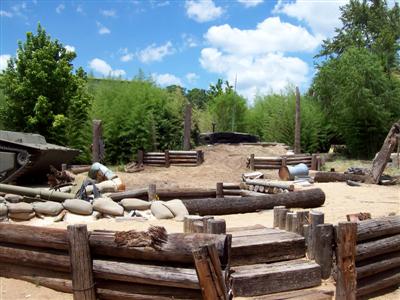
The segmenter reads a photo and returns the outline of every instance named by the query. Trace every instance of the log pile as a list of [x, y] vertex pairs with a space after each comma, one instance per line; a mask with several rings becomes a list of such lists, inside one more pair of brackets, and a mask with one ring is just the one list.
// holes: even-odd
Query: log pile
[[204, 154], [202, 150], [192, 151], [180, 151], [166, 150], [163, 152], [144, 152], [140, 149], [138, 152], [138, 164], [142, 165], [163, 166], [168, 167], [171, 165], [177, 165], [196, 166], [202, 164], [204, 161]]
[[245, 179], [244, 182], [245, 182], [248, 189], [248, 190], [260, 193], [272, 194], [276, 194], [286, 192], [290, 192], [294, 191], [294, 185], [292, 184], [288, 184], [287, 182], [283, 182], [269, 181], [261, 179], [252, 179], [254, 180]]
[[337, 281], [336, 293], [340, 299], [353, 299], [360, 297], [366, 297], [373, 293], [381, 293], [390, 288], [397, 288], [400, 284], [400, 216], [386, 217], [371, 219], [356, 223], [352, 222], [347, 222], [339, 223], [337, 230]]
[[247, 167], [252, 170], [261, 169], [279, 169], [283, 166], [296, 165], [300, 163], [304, 163], [309, 169], [314, 170], [319, 170], [321, 166], [321, 159], [319, 155], [315, 154], [310, 155], [306, 154], [288, 155], [276, 157], [257, 157], [252, 153], [247, 159]]
[[[0, 276], [24, 280], [60, 291], [74, 294], [75, 299], [168, 299], [172, 297], [176, 299], [216, 299], [211, 296], [217, 293], [220, 299], [227, 299], [230, 288], [226, 285], [228, 281], [221, 279], [223, 274], [229, 274], [229, 259], [231, 235], [190, 234], [168, 234], [165, 242], [157, 248], [150, 246], [136, 246], [131, 243], [116, 243], [116, 233], [111, 231], [99, 231], [87, 232], [86, 225], [70, 225], [68, 230], [9, 224], [0, 224]], [[212, 288], [204, 291], [201, 284], [210, 278], [207, 270], [219, 276]], [[208, 247], [206, 253], [202, 248], [205, 244]], [[198, 251], [204, 252], [199, 259]], [[203, 268], [206, 260], [208, 269]]]

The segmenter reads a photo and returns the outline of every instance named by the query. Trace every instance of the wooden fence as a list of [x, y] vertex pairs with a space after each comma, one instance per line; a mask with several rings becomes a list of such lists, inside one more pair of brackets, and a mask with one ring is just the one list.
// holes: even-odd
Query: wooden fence
[[163, 152], [145, 152], [139, 149], [138, 154], [138, 163], [140, 164], [158, 166], [163, 166], [168, 167], [171, 165], [179, 165], [196, 166], [202, 164], [204, 161], [204, 154], [202, 150], [192, 151], [178, 151], [166, 150]]
[[400, 285], [400, 216], [391, 216], [361, 221], [357, 223], [353, 222], [347, 222], [339, 223], [336, 232], [336, 260], [337, 268], [336, 299], [354, 299], [367, 296], [372, 294], [392, 287], [395, 288]]
[[[117, 233], [110, 231], [87, 231], [86, 225], [69, 225], [68, 230], [11, 224], [0, 224], [0, 276], [24, 280], [59, 291], [74, 294], [74, 299], [171, 299], [228, 299], [229, 287], [229, 277], [231, 235], [169, 233], [167, 241], [158, 248], [146, 246], [133, 247], [122, 243], [116, 239]], [[124, 243], [135, 239], [135, 233]]]
[[319, 170], [321, 166], [321, 160], [320, 156], [316, 154], [308, 155], [306, 154], [290, 155], [275, 157], [257, 157], [252, 153], [247, 159], [247, 167], [252, 170], [261, 169], [279, 169], [283, 166], [292, 165], [296, 165], [300, 163], [306, 164], [309, 169], [314, 170]]

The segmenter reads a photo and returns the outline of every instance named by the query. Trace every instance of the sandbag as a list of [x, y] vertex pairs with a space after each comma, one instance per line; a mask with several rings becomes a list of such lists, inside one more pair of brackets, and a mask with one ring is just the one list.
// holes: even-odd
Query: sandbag
[[35, 212], [22, 212], [18, 213], [9, 213], [8, 216], [11, 219], [21, 221], [29, 220], [35, 217]]
[[24, 196], [13, 194], [6, 194], [4, 197], [7, 202], [13, 203], [17, 203], [21, 201], [22, 201], [23, 197]]
[[89, 202], [79, 199], [68, 199], [63, 202], [63, 207], [69, 211], [69, 212], [82, 215], [91, 215], [93, 211], [93, 207], [92, 206]]
[[5, 203], [6, 201], [4, 197], [0, 196], [0, 203]]
[[36, 213], [38, 213], [49, 216], [57, 216], [64, 208], [62, 204], [60, 203], [49, 201], [45, 201], [47, 202], [37, 202], [33, 203], [33, 208]]
[[8, 209], [5, 203], [0, 203], [0, 218], [5, 217], [3, 216], [7, 216], [8, 210]]
[[21, 203], [8, 203], [7, 205], [9, 213], [29, 213], [33, 212], [33, 208], [32, 204], [24, 202], [19, 202]]
[[111, 180], [107, 180], [102, 182], [96, 184], [96, 185], [101, 193], [112, 192], [116, 192], [118, 191], [118, 187], [116, 183]]
[[123, 207], [109, 198], [98, 198], [94, 200], [93, 205], [93, 209], [104, 214], [116, 216], [122, 216], [124, 211]]
[[123, 199], [119, 202], [125, 209], [126, 210], [130, 211], [131, 210], [145, 210], [150, 209], [151, 203], [152, 202], [145, 201], [140, 199], [132, 198], [127, 198]]
[[162, 201], [154, 201], [151, 205], [151, 211], [154, 216], [158, 219], [169, 219], [174, 218], [174, 216], [172, 212], [166, 207]]
[[162, 203], [172, 212], [174, 216], [177, 221], [183, 221], [185, 215], [189, 215], [189, 213], [186, 207], [181, 200], [177, 199], [176, 199], [168, 201]]

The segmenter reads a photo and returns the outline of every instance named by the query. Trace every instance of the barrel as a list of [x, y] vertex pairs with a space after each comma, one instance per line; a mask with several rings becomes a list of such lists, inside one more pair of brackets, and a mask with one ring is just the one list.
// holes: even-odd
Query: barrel
[[309, 172], [307, 165], [303, 163], [301, 163], [294, 166], [284, 166], [280, 167], [279, 172], [279, 176], [281, 180], [294, 180], [295, 176], [306, 176], [310, 173]]

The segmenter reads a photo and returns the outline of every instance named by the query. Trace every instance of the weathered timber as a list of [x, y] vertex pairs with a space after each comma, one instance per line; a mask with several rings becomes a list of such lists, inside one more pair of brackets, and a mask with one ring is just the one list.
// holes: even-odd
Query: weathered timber
[[89, 171], [91, 166], [89, 165], [87, 166], [72, 166], [69, 168], [69, 172], [70, 171], [74, 174], [79, 174], [84, 173]]
[[285, 209], [285, 206], [274, 206], [273, 209], [273, 227], [279, 227], [279, 212], [281, 209]]
[[197, 220], [199, 221], [194, 221], [192, 225], [192, 232], [195, 233], [205, 233], [204, 228], [204, 224], [202, 220]]
[[249, 165], [251, 170], [255, 170], [255, 155], [253, 154], [251, 154], [250, 157]]
[[297, 214], [293, 212], [289, 212], [286, 214], [286, 218], [285, 229], [287, 231], [292, 232], [293, 224], [293, 216], [294, 216]]
[[386, 137], [378, 154], [373, 161], [371, 171], [371, 175], [372, 183], [379, 183], [380, 178], [382, 174], [385, 169], [386, 165], [390, 158], [391, 153], [394, 151], [396, 144], [396, 140], [397, 136], [400, 132], [400, 119], [399, 122], [393, 124], [393, 125], [389, 131], [387, 137]]
[[297, 233], [303, 236], [305, 236], [304, 233], [304, 225], [309, 224], [309, 211], [301, 210], [303, 211], [298, 211], [296, 212], [298, 225], [297, 226]]
[[125, 198], [137, 198], [146, 199], [147, 193], [148, 193], [148, 189], [146, 188], [140, 188], [142, 189], [130, 190], [122, 192], [112, 193], [109, 197], [115, 201], [119, 201]]
[[223, 189], [226, 190], [240, 190], [241, 188], [240, 184], [238, 183], [228, 183], [224, 182], [223, 185]]
[[396, 287], [400, 286], [400, 268], [395, 268], [388, 271], [380, 273], [374, 275], [360, 280], [357, 284], [357, 297], [365, 296], [374, 292], [392, 287]]
[[275, 293], [270, 295], [265, 295], [259, 296], [258, 295], [257, 300], [283, 300], [296, 299], [300, 300], [301, 299], [324, 300], [332, 300], [332, 299], [334, 295], [334, 291], [332, 290], [310, 289], [304, 289], [302, 290], [298, 290], [294, 291], [286, 292]]
[[272, 208], [281, 205], [290, 208], [298, 207], [299, 208], [310, 208], [322, 206], [326, 198], [324, 192], [318, 188], [300, 191], [296, 191], [291, 193], [285, 193], [269, 195], [269, 194], [257, 197], [245, 197], [239, 198], [229, 197], [212, 199], [214, 198], [182, 200], [190, 214], [209, 215], [217, 215], [243, 213], [252, 212]]
[[223, 183], [221, 182], [217, 182], [216, 187], [216, 198], [223, 198], [224, 196], [223, 187]]
[[283, 182], [278, 182], [268, 181], [260, 179], [256, 180], [258, 179], [251, 180], [247, 179], [245, 181], [246, 184], [253, 185], [257, 185], [267, 187], [276, 187], [292, 191], [294, 190], [294, 185]]
[[142, 150], [138, 150], [137, 157], [137, 161], [139, 165], [139, 166], [143, 165], [144, 159], [144, 151]]
[[356, 276], [355, 257], [356, 251], [356, 244], [357, 224], [350, 222], [342, 222], [338, 224], [337, 231], [337, 253], [336, 257], [337, 269], [336, 295], [336, 299], [351, 300], [356, 299], [356, 288], [357, 283]]
[[317, 154], [312, 154], [311, 163], [311, 168], [309, 169], [313, 170], [317, 170]]
[[308, 258], [310, 259], [314, 259], [315, 255], [315, 251], [317, 246], [317, 226], [324, 223], [324, 214], [321, 212], [315, 211], [311, 211], [309, 214], [310, 221], [309, 234], [308, 239], [309, 237], [309, 241], [307, 249]]
[[[292, 218], [290, 230], [291, 232], [299, 234], [298, 231], [299, 233], [299, 222], [297, 214], [296, 214], [292, 216]], [[306, 239], [305, 238], [305, 243], [306, 243]], [[308, 244], [304, 244], [306, 245]]]
[[152, 201], [157, 199], [157, 191], [156, 184], [149, 184], [148, 189], [148, 201]]
[[207, 224], [206, 228], [207, 228], [205, 233], [214, 234], [225, 234], [226, 232], [226, 223], [224, 219], [209, 219], [208, 221], [207, 219]]
[[358, 223], [357, 230], [357, 242], [362, 242], [368, 240], [392, 235], [400, 233], [400, 216], [387, 216], [389, 217], [384, 217], [365, 220]]
[[357, 245], [356, 249], [357, 249], [356, 261], [360, 261], [371, 257], [379, 255], [396, 251], [400, 250], [400, 234], [368, 242], [362, 243]]
[[183, 226], [183, 232], [186, 233], [193, 233], [194, 231], [194, 222], [199, 221], [203, 222], [203, 217], [202, 217], [195, 215], [188, 215], [184, 217]]
[[170, 167], [171, 162], [170, 161], [170, 154], [169, 150], [166, 150], [164, 151], [165, 155], [165, 167], [168, 167], [166, 168]]
[[284, 231], [286, 224], [286, 216], [289, 211], [289, 209], [285, 209], [287, 208], [284, 209], [280, 209], [279, 212], [279, 216], [278, 214], [279, 220], [279, 229], [283, 229]]
[[365, 264], [357, 263], [357, 280], [382, 272], [386, 271], [391, 269], [400, 267], [400, 252], [396, 252], [373, 257], [371, 260], [364, 261], [360, 262]]
[[208, 221], [212, 219], [214, 219], [214, 217], [212, 216], [204, 216], [202, 217], [204, 232], [206, 233], [208, 230]]
[[76, 225], [69, 225], [67, 229], [69, 245], [69, 252], [72, 277], [73, 295], [75, 300], [92, 300], [96, 299], [96, 294], [94, 284], [92, 269], [92, 263], [88, 238], [87, 226], [82, 224], [78, 224]]
[[258, 264], [234, 267], [234, 273], [232, 273], [232, 286], [234, 297], [247, 297], [300, 289], [316, 286], [320, 285], [321, 281], [320, 272], [320, 268], [316, 263], [304, 260], [293, 260], [268, 264]]
[[320, 171], [315, 173], [314, 180], [316, 182], [346, 182], [347, 180], [363, 182], [366, 181], [368, 176], [366, 175], [349, 174], [334, 172], [330, 172]]
[[316, 263], [320, 264], [321, 270], [321, 275], [322, 279], [327, 279], [331, 276], [332, 262], [333, 252], [332, 248], [333, 240], [333, 224], [321, 224], [316, 226], [316, 237], [315, 250], [314, 255]]

